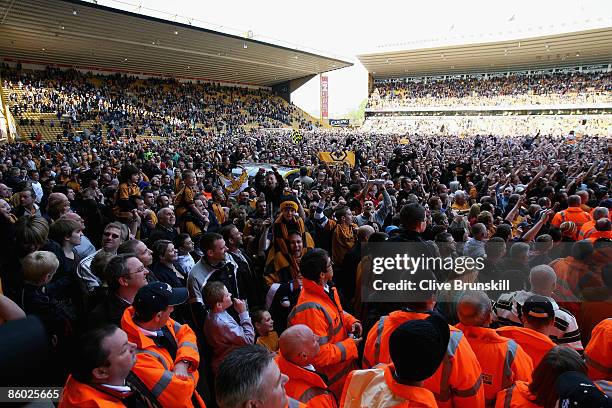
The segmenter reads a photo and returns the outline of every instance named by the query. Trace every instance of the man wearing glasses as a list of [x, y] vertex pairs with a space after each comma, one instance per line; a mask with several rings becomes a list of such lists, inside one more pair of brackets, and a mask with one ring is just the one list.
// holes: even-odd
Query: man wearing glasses
[[147, 280], [148, 270], [137, 257], [134, 253], [126, 253], [114, 256], [108, 263], [105, 269], [105, 279], [108, 283], [109, 293], [100, 304], [93, 309], [89, 316], [88, 321], [89, 327], [93, 329], [108, 324], [120, 325], [121, 320], [124, 310], [132, 304], [137, 293], [140, 288], [147, 285]]
[[102, 283], [100, 278], [93, 274], [91, 270], [91, 264], [94, 257], [101, 251], [113, 254], [116, 254], [119, 247], [129, 236], [129, 231], [126, 225], [116, 222], [112, 222], [105, 227], [102, 239], [102, 248], [94, 253], [83, 259], [80, 263], [77, 269], [77, 275], [84, 281], [88, 291], [90, 292]]

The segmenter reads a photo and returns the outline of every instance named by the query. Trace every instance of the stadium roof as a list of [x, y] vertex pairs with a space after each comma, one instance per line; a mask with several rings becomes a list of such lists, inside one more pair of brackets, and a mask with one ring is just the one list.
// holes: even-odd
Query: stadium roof
[[0, 55], [7, 60], [131, 73], [269, 86], [290, 80], [351, 66], [351, 62], [210, 30], [75, 0], [0, 0]]
[[439, 47], [375, 53], [360, 55], [357, 57], [375, 79], [491, 72], [527, 70], [612, 63], [612, 27], [522, 39]]

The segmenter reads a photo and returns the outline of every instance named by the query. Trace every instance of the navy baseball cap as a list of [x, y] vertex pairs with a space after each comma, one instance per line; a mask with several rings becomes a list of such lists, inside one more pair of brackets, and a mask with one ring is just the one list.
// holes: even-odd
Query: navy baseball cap
[[522, 307], [522, 311], [523, 315], [532, 317], [537, 318], [554, 318], [555, 315], [553, 306], [549, 299], [543, 296], [537, 295], [531, 295], [525, 302]]
[[188, 295], [187, 288], [172, 288], [169, 284], [162, 282], [152, 282], [139, 289], [134, 299], [133, 306], [137, 313], [142, 314], [156, 313], [167, 309], [170, 305], [174, 306], [186, 302]]

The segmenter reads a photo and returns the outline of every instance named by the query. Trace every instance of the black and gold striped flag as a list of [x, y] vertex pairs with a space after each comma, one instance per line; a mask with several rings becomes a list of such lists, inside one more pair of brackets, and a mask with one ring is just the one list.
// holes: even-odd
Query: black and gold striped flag
[[297, 144], [301, 143], [303, 139], [303, 137], [301, 133], [298, 129], [293, 129], [292, 132], [291, 136], [294, 143]]

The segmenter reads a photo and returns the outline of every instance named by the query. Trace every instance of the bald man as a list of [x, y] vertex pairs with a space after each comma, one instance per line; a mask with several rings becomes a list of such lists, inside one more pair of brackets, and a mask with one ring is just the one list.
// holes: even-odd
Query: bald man
[[589, 200], [589, 193], [585, 190], [581, 190], [576, 193], [576, 195], [580, 197], [581, 201], [581, 202], [580, 206], [583, 211], [591, 213], [592, 208], [586, 204]]
[[530, 271], [529, 278], [531, 291], [519, 291], [503, 294], [499, 298], [493, 307], [494, 319], [502, 326], [522, 326], [521, 313], [520, 311], [528, 298], [534, 295], [539, 295], [544, 296], [552, 303], [555, 315], [554, 324], [549, 333], [549, 337], [558, 345], [572, 348], [579, 352], [583, 350], [580, 332], [576, 318], [568, 311], [560, 307], [552, 297], [553, 292], [557, 284], [557, 277], [553, 268], [547, 265], [539, 265], [534, 267]]
[[323, 375], [316, 372], [312, 362], [319, 352], [319, 337], [306, 325], [299, 324], [290, 327], [283, 332], [279, 340], [280, 354], [275, 358], [282, 374], [288, 375], [289, 379], [285, 386], [287, 395], [303, 403], [308, 404], [308, 408], [336, 408], [337, 404], [333, 393], [329, 391]]
[[471, 346], [482, 368], [482, 377], [485, 393], [486, 406], [494, 406], [497, 392], [509, 387], [517, 380], [530, 382], [533, 365], [531, 358], [515, 341], [501, 336], [488, 326], [492, 321], [492, 313], [491, 302], [484, 291], [468, 291], [463, 294], [458, 303], [457, 310], [460, 322], [456, 327], [463, 332]]

